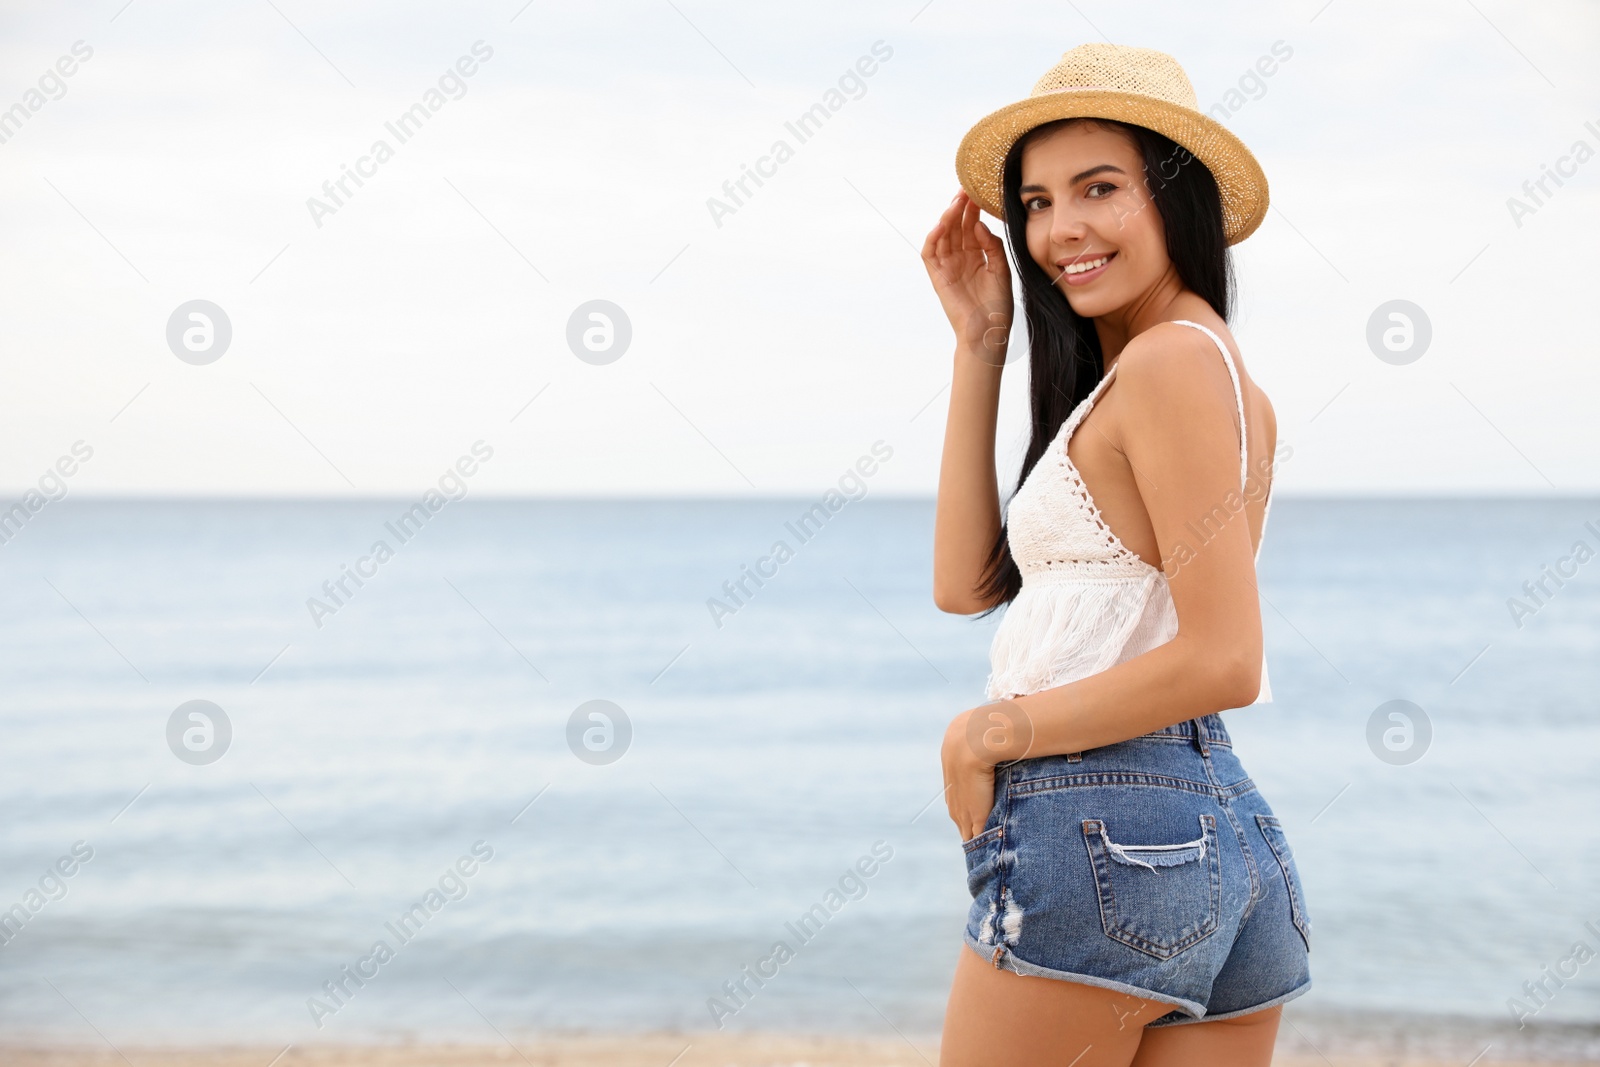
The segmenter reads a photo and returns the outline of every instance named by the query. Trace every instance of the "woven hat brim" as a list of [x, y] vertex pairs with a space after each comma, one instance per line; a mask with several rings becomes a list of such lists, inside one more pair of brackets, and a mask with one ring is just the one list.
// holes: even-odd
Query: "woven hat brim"
[[1005, 157], [1016, 140], [1031, 129], [1059, 119], [1083, 117], [1115, 120], [1157, 131], [1183, 147], [1211, 171], [1221, 194], [1225, 237], [1231, 246], [1253, 234], [1264, 218], [1269, 204], [1268, 183], [1260, 164], [1241, 140], [1223, 125], [1204, 114], [1157, 97], [1123, 91], [1102, 89], [1062, 89], [1030, 97], [1001, 108], [979, 120], [964, 136], [957, 150], [956, 169], [961, 185], [983, 211], [1003, 220], [1003, 168]]

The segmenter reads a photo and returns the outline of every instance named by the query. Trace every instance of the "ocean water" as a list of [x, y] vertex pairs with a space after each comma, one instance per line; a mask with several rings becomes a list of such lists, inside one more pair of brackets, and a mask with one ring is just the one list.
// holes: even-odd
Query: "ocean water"
[[[943, 615], [930, 601], [932, 501], [861, 500], [802, 544], [789, 527], [808, 501], [453, 502], [404, 543], [389, 529], [406, 502], [57, 502], [0, 547], [0, 909], [17, 907], [0, 948], [0, 1031], [17, 1041], [114, 1042], [497, 1040], [551, 1030], [705, 1029], [723, 985], [787, 940], [796, 952], [724, 1025], [747, 1029], [936, 1033], [968, 901], [957, 834], [942, 812], [937, 746], [950, 715], [983, 702], [987, 647], [996, 622]], [[1600, 1054], [1600, 965], [1575, 946], [1600, 951], [1600, 562], [1572, 559], [1576, 541], [1600, 549], [1600, 502], [1544, 500], [1399, 501], [1279, 499], [1260, 560], [1274, 703], [1225, 713], [1241, 759], [1287, 826], [1313, 917], [1313, 991], [1288, 1007], [1282, 1040], [1299, 1049], [1460, 1047], [1470, 1054]], [[181, 760], [167, 738], [175, 709], [197, 699], [221, 708], [232, 734], [214, 763]], [[1375, 711], [1397, 698], [1420, 707], [1432, 733], [1414, 763], [1387, 763], [1367, 740]], [[571, 719], [590, 700], [613, 703], [610, 762], [596, 762]], [[723, 589], [782, 539], [794, 553], [736, 605]], [[337, 600], [322, 591], [381, 539], [394, 551]], [[830, 921], [803, 943], [785, 925], [831, 900]], [[1531, 599], [1523, 589], [1558, 564], [1574, 575]]]

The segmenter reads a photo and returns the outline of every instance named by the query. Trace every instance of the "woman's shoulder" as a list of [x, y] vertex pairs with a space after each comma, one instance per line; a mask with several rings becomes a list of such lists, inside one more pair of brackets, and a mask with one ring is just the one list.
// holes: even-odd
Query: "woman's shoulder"
[[[1237, 423], [1238, 405], [1232, 376], [1215, 341], [1205, 332], [1172, 320], [1155, 325], [1132, 338], [1118, 358], [1118, 388], [1124, 390], [1123, 402], [1158, 422], [1178, 413], [1223, 419], [1231, 426]], [[1260, 433], [1269, 453], [1275, 447], [1277, 432], [1275, 412], [1267, 395], [1247, 374], [1225, 325], [1205, 323], [1223, 344], [1239, 378], [1240, 394], [1253, 432]]]
[[[1232, 377], [1217, 345], [1207, 333], [1174, 320], [1159, 323], [1131, 338], [1117, 359], [1117, 376], [1121, 387], [1130, 392], [1164, 394], [1193, 398], [1199, 393], [1208, 393], [1220, 384], [1231, 402], [1233, 394]], [[1209, 326], [1228, 350], [1228, 358], [1240, 375], [1241, 387], [1244, 382], [1241, 363], [1229, 344], [1231, 338]]]

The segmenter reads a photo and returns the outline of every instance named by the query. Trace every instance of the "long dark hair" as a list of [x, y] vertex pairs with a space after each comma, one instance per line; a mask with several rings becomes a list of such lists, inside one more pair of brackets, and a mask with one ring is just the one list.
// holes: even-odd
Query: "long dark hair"
[[[1021, 136], [1009, 150], [1003, 172], [1005, 227], [1021, 290], [1029, 337], [1031, 436], [1017, 480], [1018, 489], [1072, 411], [1103, 378], [1103, 352], [1092, 320], [1076, 313], [1051, 278], [1027, 253], [1025, 214], [1020, 197], [1022, 152], [1027, 143], [1046, 133], [1074, 123], [1088, 122], [1124, 131], [1140, 150], [1150, 196], [1162, 221], [1168, 255], [1184, 285], [1205, 300], [1227, 322], [1236, 290], [1233, 266], [1224, 229], [1220, 192], [1209, 168], [1172, 140], [1147, 128], [1109, 120], [1076, 118], [1044, 124]], [[1003, 523], [984, 570], [980, 594], [994, 602], [984, 616], [1017, 597], [1023, 580], [1008, 545], [1008, 523]]]

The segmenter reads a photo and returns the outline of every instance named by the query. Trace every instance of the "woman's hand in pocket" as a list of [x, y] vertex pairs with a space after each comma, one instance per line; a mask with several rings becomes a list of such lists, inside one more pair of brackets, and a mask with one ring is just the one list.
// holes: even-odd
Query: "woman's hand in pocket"
[[995, 802], [995, 766], [983, 759], [970, 743], [969, 734], [974, 709], [957, 715], [952, 721], [945, 734], [941, 753], [947, 809], [964, 842], [970, 840], [983, 831]]

